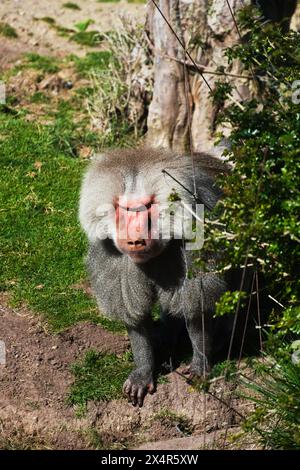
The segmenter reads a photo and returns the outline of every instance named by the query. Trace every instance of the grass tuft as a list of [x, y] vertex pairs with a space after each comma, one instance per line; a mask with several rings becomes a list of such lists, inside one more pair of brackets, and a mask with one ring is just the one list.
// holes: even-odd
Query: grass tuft
[[96, 72], [107, 69], [109, 65], [111, 59], [111, 55], [112, 55], [110, 51], [98, 51], [96, 52], [91, 52], [87, 53], [84, 57], [78, 57], [74, 55], [69, 56], [69, 59], [73, 62], [75, 66], [76, 72], [85, 77], [89, 78], [92, 72], [98, 73]]
[[111, 354], [102, 354], [92, 350], [87, 352], [83, 361], [72, 366], [72, 370], [75, 380], [70, 392], [68, 399], [69, 403], [76, 405], [83, 405], [92, 400], [98, 400], [107, 401], [118, 398], [122, 396], [122, 386], [133, 366], [132, 362], [128, 360], [128, 354], [126, 353], [121, 357]]
[[67, 2], [63, 4], [62, 7], [68, 9], [74, 10], [78, 10], [78, 11], [82, 9], [75, 3], [71, 2]]
[[58, 65], [57, 60], [53, 57], [48, 56], [44, 56], [34, 53], [29, 53], [25, 55], [26, 61], [25, 66], [27, 66], [27, 68], [31, 68], [37, 70], [39, 70], [45, 73], [49, 73], [51, 74], [56, 73], [61, 69]]
[[51, 25], [55, 25], [56, 23], [55, 19], [51, 17], [45, 16], [47, 17], [44, 17], [40, 18], [40, 20], [47, 23]]
[[70, 36], [70, 40], [77, 42], [77, 43], [85, 46], [94, 47], [100, 44], [103, 40], [103, 35], [97, 31], [79, 31], [74, 34]]
[[17, 38], [18, 36], [18, 35], [15, 29], [7, 23], [3, 22], [0, 22], [0, 35], [1, 35], [8, 38]]

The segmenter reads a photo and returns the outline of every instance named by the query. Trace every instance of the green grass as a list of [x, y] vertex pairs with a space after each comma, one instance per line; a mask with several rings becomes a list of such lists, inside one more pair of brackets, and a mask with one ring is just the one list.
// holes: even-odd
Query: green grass
[[44, 93], [42, 92], [35, 92], [31, 97], [30, 99], [31, 103], [49, 103], [50, 99], [51, 98]]
[[93, 19], [90, 18], [79, 22], [75, 24], [75, 27], [77, 31], [82, 32], [87, 31], [88, 27], [91, 25], [95, 23]]
[[110, 51], [101, 51], [97, 52], [90, 52], [85, 55], [85, 57], [78, 57], [74, 55], [69, 56], [69, 59], [74, 63], [76, 71], [83, 76], [89, 76], [91, 72], [96, 72], [107, 68], [111, 59], [112, 55]]
[[91, 47], [95, 47], [101, 43], [103, 39], [103, 35], [97, 31], [80, 31], [70, 36], [70, 40], [77, 42], [79, 44]]
[[71, 2], [67, 2], [63, 4], [62, 7], [65, 8], [73, 10], [81, 10], [81, 8], [75, 3]]
[[25, 55], [25, 63], [21, 65], [21, 68], [31, 68], [37, 70], [39, 70], [45, 73], [51, 73], [49, 74], [57, 73], [60, 69], [57, 59], [53, 57], [49, 56], [44, 56], [34, 53], [29, 53]]
[[18, 36], [18, 35], [15, 29], [7, 23], [3, 22], [0, 22], [0, 37], [1, 35], [8, 38], [17, 38]]
[[74, 30], [69, 28], [64, 27], [56, 24], [55, 29], [60, 37], [69, 37], [70, 34], [74, 34]]
[[39, 18], [39, 20], [47, 23], [50, 25], [55, 25], [56, 23], [54, 18], [46, 16], [46, 17]]
[[[35, 53], [25, 53], [21, 61], [19, 61], [16, 65], [6, 72], [6, 79], [13, 75], [15, 75], [24, 70], [31, 69], [36, 70], [42, 72], [41, 79], [42, 79], [44, 74], [53, 74], [59, 72], [61, 69], [62, 64], [62, 60], [52, 56], [45, 56]], [[24, 92], [25, 95], [25, 89]], [[13, 97], [13, 95], [10, 96]]]
[[103, 37], [98, 31], [87, 31], [90, 25], [94, 24], [94, 21], [91, 19], [87, 19], [85, 20], [80, 22], [74, 25], [77, 31], [77, 32], [70, 37], [70, 39], [82, 45], [84, 45], [92, 47], [97, 45], [102, 41]]
[[25, 69], [32, 69], [40, 71], [44, 73], [54, 74], [64, 68], [64, 66], [70, 67], [74, 66], [76, 72], [80, 74], [83, 77], [90, 78], [90, 73], [108, 69], [110, 62], [112, 59], [112, 53], [109, 51], [95, 51], [89, 52], [83, 57], [79, 57], [74, 54], [72, 54], [63, 59], [59, 59], [52, 56], [45, 56], [35, 53], [25, 53], [22, 62], [10, 70], [9, 75], [14, 75]]
[[68, 399], [69, 403], [79, 406], [83, 406], [90, 400], [100, 401], [98, 400], [107, 401], [118, 398], [122, 396], [122, 386], [128, 375], [131, 371], [133, 366], [132, 362], [128, 358], [128, 352], [121, 357], [111, 354], [104, 355], [91, 350], [87, 352], [84, 360], [72, 366], [72, 371], [75, 379], [70, 391]]
[[107, 445], [104, 445], [102, 438], [101, 433], [97, 431], [98, 430], [91, 426], [81, 431], [80, 432], [80, 433], [88, 442], [92, 447], [93, 449], [98, 450], [107, 450]]
[[51, 327], [56, 331], [82, 320], [91, 320], [102, 324], [107, 328], [120, 331], [120, 325], [100, 317], [95, 302], [82, 291], [73, 287], [86, 278], [84, 259], [87, 247], [85, 237], [81, 231], [77, 219], [77, 211], [80, 183], [85, 164], [81, 160], [72, 158], [73, 147], [80, 144], [80, 133], [76, 136], [74, 125], [63, 105], [53, 125], [43, 126], [33, 122], [27, 122], [23, 117], [7, 111], [0, 113], [0, 156], [1, 166], [0, 181], [1, 185], [0, 202], [0, 231], [1, 255], [0, 289], [11, 291], [13, 303], [25, 302], [33, 309], [44, 314]]
[[2, 289], [12, 288], [15, 301], [24, 301], [36, 309], [44, 313], [55, 330], [70, 325], [79, 320], [88, 319], [96, 319], [96, 308], [84, 293], [71, 287], [85, 277], [83, 262], [83, 255], [86, 249], [85, 241], [77, 223], [77, 204], [80, 181], [84, 165], [79, 161], [71, 159], [62, 154], [50, 129], [19, 119], [4, 119], [0, 117], [1, 148], [0, 152], [1, 166], [1, 193], [0, 197], [1, 237], [1, 258], [2, 270], [0, 278]]
[[268, 449], [277, 450], [300, 450], [300, 370], [299, 363], [294, 364], [291, 359], [290, 354], [293, 351], [286, 351], [287, 355], [273, 357], [269, 354], [265, 354], [264, 361], [254, 362], [256, 373], [255, 380], [242, 376], [241, 381], [243, 388], [241, 395], [247, 398], [251, 402], [256, 404], [255, 411], [250, 414], [244, 422], [242, 427], [244, 431], [252, 433], [256, 441]]
[[57, 24], [54, 18], [46, 16], [45, 17], [39, 18], [34, 18], [35, 21], [41, 21], [45, 22], [52, 28], [56, 31], [58, 35], [64, 37], [68, 37], [70, 34], [74, 34], [75, 30], [73, 29], [67, 28], [63, 26]]

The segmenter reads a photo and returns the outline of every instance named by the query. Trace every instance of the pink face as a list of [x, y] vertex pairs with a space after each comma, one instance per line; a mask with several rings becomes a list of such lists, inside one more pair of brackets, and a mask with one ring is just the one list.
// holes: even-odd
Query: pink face
[[126, 254], [136, 263], [142, 263], [147, 261], [153, 257], [158, 255], [162, 251], [163, 247], [157, 236], [158, 230], [158, 207], [154, 202], [154, 196], [136, 197], [130, 198], [123, 196], [116, 201], [116, 225], [117, 231], [116, 244], [120, 251]]

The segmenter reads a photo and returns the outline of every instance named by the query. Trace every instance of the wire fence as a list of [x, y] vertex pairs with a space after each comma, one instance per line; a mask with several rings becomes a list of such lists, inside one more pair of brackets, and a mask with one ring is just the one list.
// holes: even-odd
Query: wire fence
[[[206, 426], [208, 406], [206, 398], [208, 396], [217, 401], [218, 405], [216, 413], [216, 425], [211, 446], [220, 448], [220, 442], [217, 443], [217, 431], [222, 428], [224, 431], [221, 447], [223, 450], [226, 446], [229, 429], [234, 421], [234, 416], [238, 417], [238, 419], [244, 421], [246, 417], [234, 406], [234, 399], [239, 382], [239, 375], [242, 368], [242, 360], [247, 330], [253, 299], [256, 298], [256, 306], [257, 328], [259, 338], [260, 350], [263, 350], [260, 304], [259, 275], [257, 271], [253, 271], [251, 285], [248, 300], [248, 304], [242, 330], [242, 337], [238, 354], [237, 371], [232, 377], [228, 391], [228, 383], [227, 379], [229, 372], [229, 366], [226, 366], [222, 375], [217, 380], [224, 383], [219, 394], [218, 394], [207, 389], [203, 391], [203, 420], [204, 424], [203, 435], [203, 448], [206, 448], [207, 437]], [[184, 61], [173, 57], [163, 56], [182, 64], [184, 76], [184, 85], [189, 138], [189, 149], [192, 161], [193, 176], [194, 182], [194, 197], [197, 201], [197, 194], [193, 145], [192, 140], [192, 133], [191, 110], [189, 100], [190, 84], [188, 68], [192, 68], [201, 78], [211, 93], [213, 91], [211, 86], [205, 77], [205, 74], [221, 75], [233, 78], [243, 78], [249, 80], [255, 80], [259, 78], [251, 67], [250, 74], [231, 74], [231, 72], [207, 70], [196, 62], [159, 6], [155, 0], [151, 0], [154, 6], [163, 19], [183, 51], [184, 55]], [[236, 332], [237, 323], [241, 308], [241, 295], [239, 295], [239, 299], [236, 306], [227, 354], [227, 365], [232, 358], [232, 350]], [[225, 0], [225, 5], [229, 10], [233, 25], [237, 32], [239, 40], [243, 40], [235, 14], [230, 4], [229, 0]], [[245, 259], [241, 274], [239, 294], [243, 291], [248, 264], [249, 248], [247, 248], [244, 259]], [[206, 350], [205, 318], [203, 302], [203, 290], [202, 293], [201, 313], [202, 331], [202, 338], [204, 355]], [[222, 424], [224, 413], [224, 408], [228, 410], [225, 428]], [[266, 153], [261, 166], [261, 176], [263, 175]], [[175, 370], [175, 372], [189, 382], [186, 376]], [[231, 97], [233, 101], [243, 109], [243, 105]], [[206, 373], [204, 370], [204, 382], [206, 379]], [[254, 208], [254, 214], [258, 201], [256, 199], [256, 205]], [[212, 383], [217, 379], [212, 379]], [[250, 224], [254, 223], [253, 219]], [[253, 378], [246, 377], [250, 380]], [[259, 187], [257, 193], [259, 195]]]

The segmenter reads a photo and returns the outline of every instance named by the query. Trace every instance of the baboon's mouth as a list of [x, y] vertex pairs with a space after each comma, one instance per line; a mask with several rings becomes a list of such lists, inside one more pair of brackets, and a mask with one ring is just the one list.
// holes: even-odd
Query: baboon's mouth
[[144, 249], [146, 250], [141, 250], [131, 251], [127, 253], [130, 257], [135, 258], [144, 258], [150, 255], [151, 253], [149, 249]]

